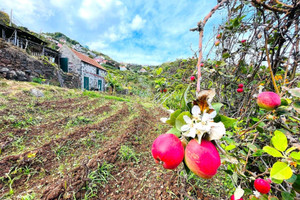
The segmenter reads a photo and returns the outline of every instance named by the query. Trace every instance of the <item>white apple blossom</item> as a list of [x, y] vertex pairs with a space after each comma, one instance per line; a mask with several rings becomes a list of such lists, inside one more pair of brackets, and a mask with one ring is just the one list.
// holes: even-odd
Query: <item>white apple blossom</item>
[[255, 190], [254, 192], [253, 190], [253, 193], [257, 199], [258, 198], [261, 196], [260, 192], [259, 192]]
[[216, 115], [216, 111], [210, 112], [212, 113], [208, 113], [204, 112], [201, 116], [201, 111], [199, 107], [200, 106], [194, 105], [192, 109], [192, 119], [186, 115], [182, 117], [186, 123], [186, 125], [181, 126], [181, 132], [182, 130], [184, 136], [189, 137], [195, 138], [196, 134], [198, 138], [198, 142], [201, 143], [202, 136], [206, 133], [208, 134], [208, 139], [210, 140], [214, 140], [219, 139], [224, 135], [226, 130], [225, 129], [224, 124], [221, 122], [217, 123], [213, 122], [213, 119]]
[[237, 199], [243, 198], [241, 197], [244, 195], [244, 191], [241, 187], [240, 184], [236, 189], [234, 193], [234, 198]]

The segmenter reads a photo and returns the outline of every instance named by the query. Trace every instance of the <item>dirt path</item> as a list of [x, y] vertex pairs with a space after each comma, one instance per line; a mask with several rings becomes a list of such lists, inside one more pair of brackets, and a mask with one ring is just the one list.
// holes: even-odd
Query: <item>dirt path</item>
[[[132, 100], [126, 103], [115, 100], [83, 97], [78, 94], [65, 98], [69, 93], [65, 89], [61, 94], [54, 88], [46, 100], [35, 100], [27, 93], [15, 93], [23, 98], [22, 103], [10, 96], [0, 96], [11, 103], [0, 109], [0, 113], [16, 116], [17, 120], [9, 124], [4, 115], [0, 117], [0, 129], [2, 133], [0, 137], [1, 152], [0, 157], [0, 199], [20, 199], [31, 196], [31, 199], [42, 199], [46, 200], [57, 199], [166, 199], [218, 199], [211, 197], [206, 197], [198, 178], [188, 178], [182, 170], [182, 164], [174, 171], [164, 169], [155, 163], [151, 155], [151, 144], [157, 136], [167, 131], [170, 127], [160, 122], [160, 117], [168, 115], [163, 110], [153, 105], [146, 107]], [[24, 126], [15, 126], [15, 122], [23, 119], [22, 114], [27, 113], [34, 118], [42, 119], [37, 123]]]

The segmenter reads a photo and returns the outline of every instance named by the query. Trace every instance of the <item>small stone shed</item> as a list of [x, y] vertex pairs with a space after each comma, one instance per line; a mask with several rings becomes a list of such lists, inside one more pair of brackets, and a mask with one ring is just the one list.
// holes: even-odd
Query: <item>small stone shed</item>
[[60, 62], [62, 70], [69, 73], [75, 73], [80, 75], [81, 83], [81, 89], [84, 90], [91, 90], [104, 91], [105, 87], [105, 77], [107, 74], [107, 70], [99, 64], [96, 61], [89, 57], [72, 49], [66, 45], [63, 45], [59, 50], [61, 53], [61, 58]]

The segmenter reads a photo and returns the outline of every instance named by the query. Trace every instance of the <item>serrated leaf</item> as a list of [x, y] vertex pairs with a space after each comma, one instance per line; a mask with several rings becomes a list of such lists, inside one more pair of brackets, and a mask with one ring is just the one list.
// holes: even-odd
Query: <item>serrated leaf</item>
[[271, 141], [274, 147], [280, 151], [285, 151], [288, 145], [287, 139], [285, 135], [285, 134], [280, 131], [277, 130], [273, 133], [276, 135], [272, 137]]
[[297, 177], [294, 173], [291, 178], [286, 180], [288, 183], [293, 184], [297, 179]]
[[176, 127], [179, 131], [181, 131], [181, 127], [186, 124], [186, 123], [183, 118], [184, 115], [186, 115], [191, 118], [192, 114], [191, 116], [190, 112], [186, 111], [187, 112], [183, 112], [179, 115], [178, 116], [176, 119], [175, 123]]
[[221, 108], [224, 104], [220, 103], [212, 103], [212, 106], [217, 113], [219, 113], [219, 112]]
[[178, 137], [182, 136], [181, 135], [181, 133], [177, 128], [173, 127], [173, 128], [167, 131], [167, 133], [169, 133], [173, 134]]
[[296, 147], [289, 147], [291, 148], [287, 149], [285, 153], [288, 155], [289, 153], [297, 149]]
[[286, 163], [277, 161], [273, 166], [270, 173], [271, 178], [278, 179], [278, 180], [282, 180], [291, 178], [293, 173], [291, 169]]
[[282, 200], [294, 200], [294, 199], [290, 193], [286, 192], [282, 191], [284, 192], [281, 192]]
[[282, 153], [281, 153], [277, 150], [274, 148], [269, 146], [265, 146], [263, 149], [265, 152], [274, 157], [283, 157]]
[[300, 152], [292, 152], [290, 155], [291, 158], [298, 160], [300, 160]]
[[174, 126], [175, 124], [176, 119], [181, 112], [181, 110], [176, 110], [175, 112], [171, 113], [170, 117], [171, 118], [167, 120], [166, 123], [170, 124], [170, 125]]

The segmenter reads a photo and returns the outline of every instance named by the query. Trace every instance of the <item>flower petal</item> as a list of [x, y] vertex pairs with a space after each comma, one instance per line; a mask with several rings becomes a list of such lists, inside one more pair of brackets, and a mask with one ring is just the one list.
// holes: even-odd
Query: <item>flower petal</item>
[[189, 137], [195, 138], [196, 133], [196, 129], [193, 127], [187, 132], [183, 133], [184, 136]]
[[169, 119], [167, 118], [160, 118], [160, 121], [164, 123], [167, 123], [165, 122]]
[[190, 128], [190, 126], [188, 125], [184, 125], [181, 127], [181, 131], [188, 131]]
[[191, 118], [186, 115], [183, 116], [184, 121], [188, 124], [191, 124], [192, 122], [192, 120], [190, 119]]
[[216, 117], [217, 113], [215, 110], [209, 114], [210, 119], [212, 119]]
[[202, 121], [204, 122], [209, 121], [211, 120], [210, 115], [211, 114], [205, 113], [204, 113], [202, 117]]
[[216, 123], [214, 122], [209, 122], [209, 124], [211, 127], [210, 131], [209, 132], [209, 138], [207, 139], [212, 140], [216, 140], [221, 139], [226, 132], [226, 130], [224, 124], [221, 122]]
[[197, 132], [205, 133], [210, 131], [211, 127], [209, 125], [205, 125], [201, 123], [197, 123], [196, 125], [195, 123], [195, 128], [199, 131]]
[[200, 115], [200, 111], [201, 113], [199, 106], [195, 105], [194, 105], [192, 109], [192, 114], [193, 116], [197, 116]]
[[236, 189], [234, 193], [235, 200], [236, 199], [240, 199], [244, 194], [244, 190], [241, 188], [240, 184]]

